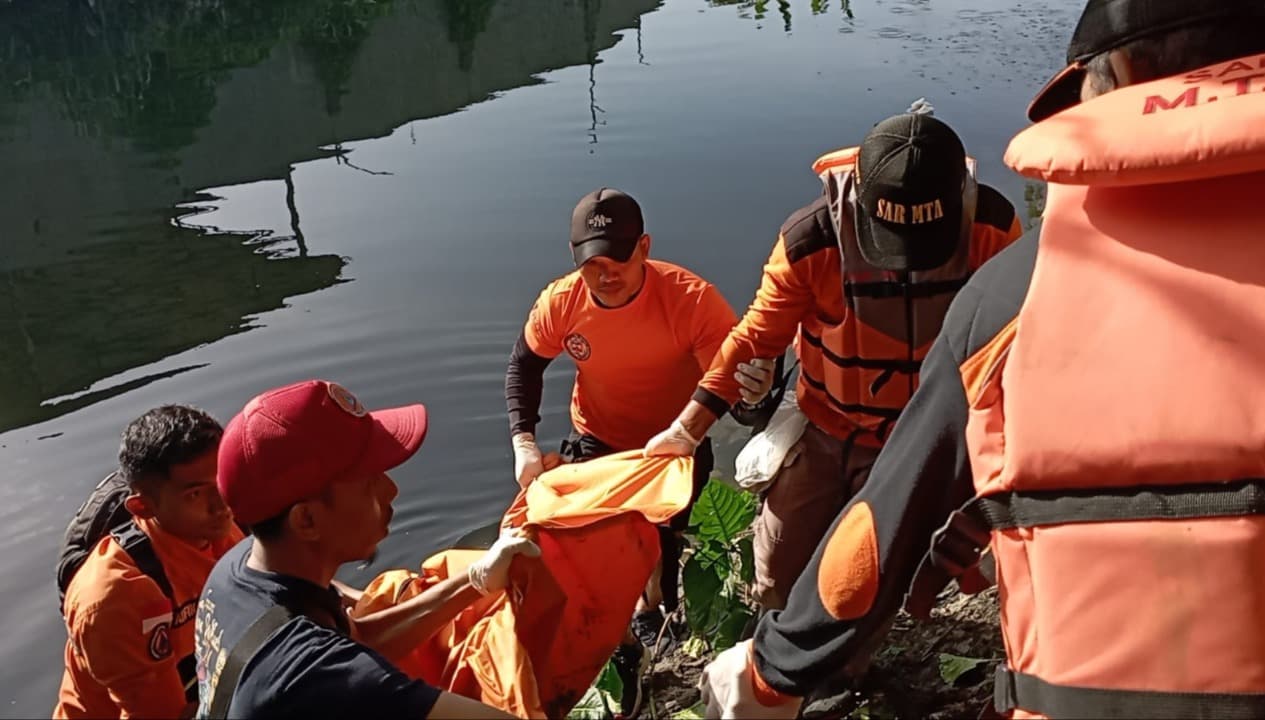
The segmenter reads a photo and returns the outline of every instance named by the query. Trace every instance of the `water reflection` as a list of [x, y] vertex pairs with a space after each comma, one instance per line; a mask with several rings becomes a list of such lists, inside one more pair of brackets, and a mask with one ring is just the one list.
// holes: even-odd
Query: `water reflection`
[[[294, 166], [321, 159], [372, 175], [390, 173], [353, 161], [348, 144], [385, 135], [413, 120], [444, 115], [516, 87], [539, 82], [539, 72], [586, 63], [590, 72], [590, 142], [597, 143], [602, 113], [596, 94], [598, 54], [615, 43], [615, 29], [633, 27], [659, 0], [569, 2], [470, 0], [218, 0], [198, 3], [100, 0], [94, 3], [0, 3], [0, 177], [17, 178], [0, 196], [0, 432], [54, 417], [192, 366], [116, 381], [119, 375], [263, 323], [259, 315], [286, 306], [286, 299], [343, 282], [346, 257], [310, 254], [294, 195]], [[288, 227], [264, 232], [204, 227], [177, 213], [216, 207], [202, 189], [262, 182], [283, 184]]]
[[[708, 0], [708, 4], [714, 7], [721, 6], [737, 6], [740, 16], [753, 19], [757, 21], [764, 20], [768, 13], [769, 0]], [[776, 0], [777, 11], [782, 21], [782, 30], [789, 34], [792, 30], [792, 6], [788, 0]], [[811, 14], [815, 16], [830, 13], [832, 0], [810, 0], [808, 8]], [[849, 21], [854, 19], [850, 0], [837, 0], [842, 16]]]

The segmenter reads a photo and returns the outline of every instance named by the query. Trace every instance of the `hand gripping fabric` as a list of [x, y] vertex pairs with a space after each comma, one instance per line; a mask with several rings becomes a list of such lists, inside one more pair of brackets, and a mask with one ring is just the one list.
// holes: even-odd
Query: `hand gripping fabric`
[[[547, 471], [517, 497], [503, 518], [502, 528], [523, 528], [541, 549], [541, 558], [517, 558], [510, 568], [510, 587], [504, 592], [488, 594], [460, 612], [456, 618], [397, 664], [404, 672], [451, 692], [474, 698], [518, 717], [564, 717], [587, 690], [625, 634], [628, 621], [659, 557], [657, 526], [686, 507], [692, 490], [692, 458], [642, 457], [639, 449]], [[414, 596], [446, 578], [461, 576], [483, 551], [449, 550], [426, 559], [418, 573], [391, 570], [372, 581], [353, 612], [357, 615], [372, 613]]]

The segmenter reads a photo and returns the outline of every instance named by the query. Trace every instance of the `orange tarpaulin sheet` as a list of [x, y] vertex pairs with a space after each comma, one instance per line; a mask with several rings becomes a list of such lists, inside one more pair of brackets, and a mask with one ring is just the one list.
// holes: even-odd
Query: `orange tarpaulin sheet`
[[[511, 568], [511, 588], [478, 600], [398, 664], [404, 672], [446, 690], [482, 701], [519, 717], [564, 717], [595, 679], [625, 633], [636, 604], [660, 555], [655, 524], [664, 523], [688, 504], [692, 487], [692, 458], [642, 458], [636, 450], [581, 463], [565, 465], [541, 475], [526, 491], [520, 493], [503, 518], [502, 527], [524, 527], [543, 551], [539, 560], [518, 557]], [[449, 550], [426, 559], [418, 574], [402, 570], [385, 572], [371, 583], [354, 611], [359, 615], [374, 612], [414, 596], [446, 578], [461, 575], [483, 550]]]

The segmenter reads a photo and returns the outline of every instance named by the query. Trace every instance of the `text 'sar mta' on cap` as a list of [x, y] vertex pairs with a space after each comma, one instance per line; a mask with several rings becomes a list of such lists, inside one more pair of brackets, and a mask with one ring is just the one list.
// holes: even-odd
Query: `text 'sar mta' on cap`
[[854, 217], [858, 246], [864, 260], [880, 269], [901, 272], [931, 270], [949, 261], [958, 249], [963, 217], [963, 190], [967, 173], [965, 149], [959, 137], [948, 125], [927, 114], [906, 113], [889, 118], [876, 125], [863, 140], [858, 156], [857, 208]]

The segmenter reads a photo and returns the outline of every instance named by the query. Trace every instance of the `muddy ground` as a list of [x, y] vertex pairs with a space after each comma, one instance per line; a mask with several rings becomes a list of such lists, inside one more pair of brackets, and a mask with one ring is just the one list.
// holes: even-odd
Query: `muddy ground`
[[[806, 718], [919, 718], [977, 718], [991, 705], [993, 668], [1003, 654], [997, 619], [997, 606], [995, 590], [968, 597], [951, 590], [943, 594], [931, 620], [923, 624], [902, 613], [863, 678], [850, 689], [839, 687], [807, 702], [801, 715]], [[681, 646], [654, 662], [648, 677], [649, 697], [640, 718], [667, 718], [698, 703], [697, 679], [708, 658], [689, 656]], [[941, 653], [970, 658], [988, 659], [950, 684], [941, 676]]]

